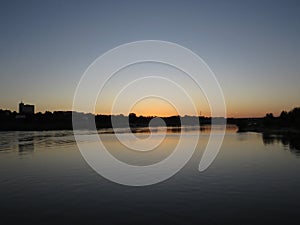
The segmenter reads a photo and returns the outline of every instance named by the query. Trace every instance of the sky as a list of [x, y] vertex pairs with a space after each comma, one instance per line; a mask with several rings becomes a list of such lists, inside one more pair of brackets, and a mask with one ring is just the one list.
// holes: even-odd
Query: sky
[[[36, 111], [71, 110], [75, 90], [80, 79], [90, 64], [100, 56], [111, 49], [126, 43], [142, 40], [162, 40], [176, 43], [190, 49], [204, 60], [214, 73], [219, 82], [224, 94], [228, 117], [253, 117], [264, 116], [268, 111], [277, 115], [283, 110], [289, 110], [300, 105], [300, 1], [148, 1], [53, 1], [6, 1], [0, 2], [0, 108], [4, 109], [17, 110], [19, 101], [36, 105]], [[146, 99], [135, 105], [133, 110], [139, 114], [152, 115], [166, 115], [176, 113], [170, 104], [159, 99]], [[209, 108], [199, 93], [201, 101], [194, 97], [198, 111], [205, 115], [209, 115]], [[96, 108], [96, 113], [109, 113], [109, 109], [100, 101]]]

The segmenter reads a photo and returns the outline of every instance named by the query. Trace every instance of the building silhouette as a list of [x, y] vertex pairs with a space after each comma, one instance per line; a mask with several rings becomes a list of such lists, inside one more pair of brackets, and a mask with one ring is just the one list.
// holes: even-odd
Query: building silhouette
[[21, 100], [21, 103], [19, 103], [19, 114], [34, 114], [34, 105], [24, 104]]

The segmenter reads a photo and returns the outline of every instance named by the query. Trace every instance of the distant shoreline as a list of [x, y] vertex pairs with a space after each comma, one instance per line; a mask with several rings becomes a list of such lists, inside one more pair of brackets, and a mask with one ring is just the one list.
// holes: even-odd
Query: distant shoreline
[[[136, 116], [136, 114], [132, 113], [127, 116], [121, 115], [97, 115], [81, 113], [69, 111], [61, 111], [31, 114], [21, 114], [2, 111], [2, 115], [0, 112], [0, 131], [35, 131], [58, 130], [73, 130], [73, 128], [78, 129], [88, 129], [90, 130], [94, 128], [98, 129], [115, 127], [120, 128], [137, 128], [148, 127], [149, 125], [154, 126], [179, 127], [183, 125], [193, 126], [199, 124], [211, 124], [212, 118], [207, 117], [187, 116], [182, 117], [180, 116], [160, 117], [150, 116], [152, 117]], [[226, 118], [214, 118], [215, 122], [222, 124], [226, 123]], [[160, 120], [155, 120], [156, 118], [160, 118]], [[73, 123], [75, 118], [76, 123]]]
[[295, 128], [289, 128], [285, 127], [281, 128], [274, 128], [256, 127], [244, 127], [242, 128], [238, 127], [238, 133], [249, 132], [262, 133], [272, 135], [272, 134], [277, 135], [283, 135], [296, 134], [300, 135], [300, 130]]
[[[272, 113], [268, 113], [265, 117], [259, 118], [227, 118], [219, 117], [215, 118], [200, 116], [179, 116], [179, 115], [167, 117], [145, 116], [138, 116], [132, 112], [128, 116], [120, 115], [97, 115], [67, 111], [60, 111], [30, 114], [22, 114], [5, 110], [0, 110], [0, 131], [36, 131], [59, 130], [63, 130], [84, 129], [88, 130], [95, 129], [105, 129], [114, 127], [119, 128], [129, 128], [133, 131], [140, 128], [152, 127], [158, 126], [175, 127], [201, 125], [208, 125], [212, 123], [221, 124], [235, 125], [239, 128], [237, 132], [255, 132], [269, 134], [283, 134], [281, 135], [291, 134], [300, 135], [300, 108], [295, 108], [289, 112], [283, 111], [282, 112], [279, 117], [274, 117]], [[75, 127], [73, 122], [74, 118], [76, 120]], [[160, 120], [155, 120], [156, 118], [160, 118]]]

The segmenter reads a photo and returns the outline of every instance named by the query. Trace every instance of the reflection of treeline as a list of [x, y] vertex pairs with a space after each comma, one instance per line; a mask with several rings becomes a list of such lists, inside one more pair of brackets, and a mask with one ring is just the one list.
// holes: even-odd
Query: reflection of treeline
[[284, 135], [274, 135], [267, 133], [263, 133], [262, 137], [265, 145], [271, 145], [277, 142], [279, 142], [283, 145], [288, 147], [292, 153], [295, 153], [296, 155], [300, 155], [300, 142], [299, 135], [294, 134]]
[[[96, 128], [111, 128], [113, 125], [119, 127], [144, 127], [149, 126], [150, 120], [157, 118], [153, 116], [137, 116], [136, 114], [132, 113], [127, 116], [121, 115], [97, 115], [67, 111], [59, 111], [31, 114], [20, 114], [6, 110], [0, 110], [0, 130], [68, 130], [72, 129], [72, 116], [78, 121], [80, 128], [89, 128], [96, 125]], [[161, 118], [166, 126], [172, 126], [191, 125], [189, 126], [197, 125], [198, 121], [201, 124], [211, 124], [211, 118], [207, 117], [183, 116], [185, 117], [175, 116]], [[224, 123], [226, 119], [218, 117], [217, 122]], [[155, 124], [155, 122], [150, 124], [153, 126], [159, 126], [163, 124], [159, 123]], [[111, 124], [113, 120], [115, 124]]]

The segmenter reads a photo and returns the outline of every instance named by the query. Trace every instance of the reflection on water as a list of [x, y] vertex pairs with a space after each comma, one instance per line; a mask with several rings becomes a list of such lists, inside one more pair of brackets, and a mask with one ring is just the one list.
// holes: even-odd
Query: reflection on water
[[29, 152], [33, 152], [34, 150], [34, 140], [33, 138], [30, 138], [26, 139], [19, 139], [18, 143], [19, 142], [18, 146], [19, 152], [20, 153]]
[[62, 144], [63, 145], [70, 144], [74, 144], [75, 140], [73, 136], [73, 131], [39, 131], [41, 132], [33, 131], [12, 131], [8, 132], [1, 132], [0, 141], [0, 151], [7, 151], [16, 150], [20, 152], [31, 152], [35, 150], [35, 146], [44, 147], [51, 147]]
[[[255, 133], [236, 133], [236, 127], [228, 127], [222, 147], [215, 161], [206, 171], [200, 173], [197, 169], [211, 131], [210, 127], [203, 127], [195, 153], [186, 166], [174, 176], [168, 180], [152, 186], [144, 187], [131, 187], [115, 184], [98, 175], [86, 164], [77, 147], [72, 131], [18, 132], [0, 132], [0, 212], [1, 224], [186, 224], [299, 224], [298, 217], [300, 205], [300, 181], [299, 177], [300, 161], [298, 156], [299, 144], [296, 139], [289, 139], [264, 135]], [[190, 136], [199, 131], [188, 128], [175, 128], [169, 130], [161, 146], [144, 154], [126, 149], [116, 139], [113, 133], [104, 130], [98, 131], [100, 137], [104, 144], [115, 157], [126, 162], [138, 165], [144, 165], [158, 161], [168, 156], [178, 141], [181, 132], [188, 141]], [[143, 131], [134, 133], [138, 137], [145, 138], [148, 134]], [[159, 138], [161, 129], [156, 127], [153, 136]], [[94, 133], [89, 131], [81, 131], [82, 136]], [[123, 135], [127, 135], [124, 130], [119, 130]], [[95, 143], [85, 143], [89, 146]], [[285, 149], [291, 149], [292, 154]]]
[[[73, 135], [73, 131], [67, 131], [17, 131], [1, 132], [0, 139], [0, 151], [18, 150], [20, 152], [27, 152], [34, 151], [35, 146], [52, 148], [51, 147], [59, 145], [72, 145], [76, 143]], [[199, 127], [195, 126], [173, 127], [163, 128], [165, 127], [155, 127], [147, 128], [149, 127], [132, 128], [132, 132], [136, 134], [147, 134], [151, 133], [158, 134], [166, 132], [168, 134], [192, 133], [200, 131], [203, 134], [209, 134], [211, 131], [211, 126], [206, 125]], [[106, 129], [101, 129], [97, 131], [100, 136], [106, 134], [112, 134], [116, 133], [125, 134], [131, 131], [129, 128], [121, 128], [113, 129], [110, 128]], [[227, 131], [234, 132], [238, 129], [233, 125], [227, 125]], [[82, 135], [94, 134], [96, 132], [83, 130], [81, 131]], [[214, 127], [214, 132], [218, 132], [218, 126]], [[139, 136], [139, 138], [144, 138], [148, 136], [146, 135], [144, 136]]]
[[293, 153], [297, 156], [300, 156], [300, 135], [291, 134], [289, 135], [278, 135], [266, 134], [262, 134], [262, 136], [264, 144], [268, 145], [272, 145], [280, 143], [284, 146], [286, 147]]

